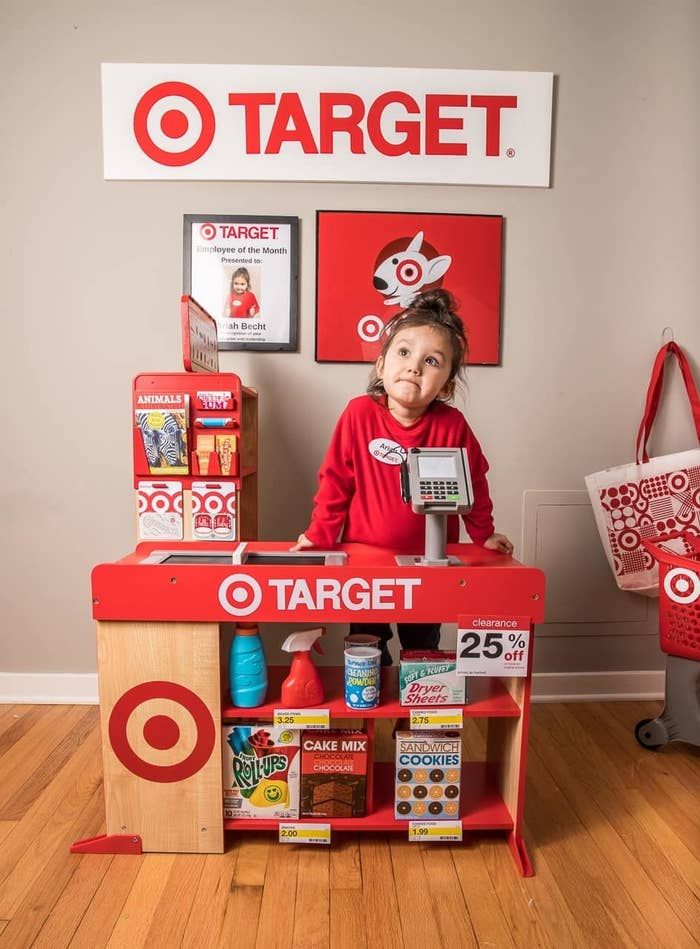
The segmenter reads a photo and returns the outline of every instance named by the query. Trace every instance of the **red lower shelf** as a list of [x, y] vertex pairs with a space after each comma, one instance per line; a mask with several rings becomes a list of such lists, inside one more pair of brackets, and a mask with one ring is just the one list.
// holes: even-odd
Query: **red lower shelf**
[[[319, 667], [319, 672], [324, 686], [325, 698], [319, 707], [328, 708], [331, 718], [409, 718], [411, 708], [398, 704], [398, 670], [394, 667], [382, 668], [381, 703], [376, 709], [362, 710], [350, 708], [345, 704], [344, 691], [344, 672], [343, 667]], [[487, 677], [481, 678], [472, 677], [467, 680], [468, 703], [463, 708], [464, 717], [520, 717], [521, 710], [500, 679]], [[232, 706], [228, 694], [222, 712], [224, 722], [244, 718], [253, 718], [261, 720], [272, 720], [275, 709], [280, 707], [281, 684], [289, 671], [289, 666], [270, 666], [268, 670], [268, 701], [254, 708], [241, 708]]]
[[[513, 829], [513, 820], [499, 793], [497, 782], [498, 767], [482, 762], [466, 762], [462, 767], [460, 807], [463, 829], [474, 831], [495, 830], [508, 831]], [[330, 825], [333, 830], [359, 832], [390, 831], [407, 831], [408, 821], [394, 819], [394, 801], [395, 767], [393, 763], [375, 763], [374, 778], [375, 807], [373, 812], [365, 817], [345, 818], [299, 818], [304, 822], [315, 822]], [[277, 830], [280, 821], [276, 819], [224, 819], [225, 830], [258, 831]]]

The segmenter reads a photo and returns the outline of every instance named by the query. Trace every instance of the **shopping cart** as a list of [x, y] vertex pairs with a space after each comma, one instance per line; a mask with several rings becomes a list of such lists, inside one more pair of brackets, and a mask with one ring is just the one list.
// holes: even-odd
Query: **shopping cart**
[[[660, 648], [666, 653], [665, 702], [661, 713], [656, 719], [644, 719], [635, 726], [635, 737], [639, 743], [648, 749], [658, 749], [670, 741], [683, 741], [700, 746], [700, 538], [687, 531], [643, 541], [644, 547], [659, 563], [659, 616]], [[673, 539], [678, 539], [686, 551], [683, 555], [672, 551], [662, 545]]]

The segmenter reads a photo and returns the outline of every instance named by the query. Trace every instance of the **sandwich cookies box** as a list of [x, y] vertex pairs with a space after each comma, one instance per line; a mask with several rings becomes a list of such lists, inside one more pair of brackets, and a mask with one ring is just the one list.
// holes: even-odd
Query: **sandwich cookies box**
[[359, 817], [365, 815], [365, 806], [369, 740], [367, 734], [360, 731], [338, 730], [334, 731], [307, 731], [302, 733], [301, 746], [301, 816]]
[[223, 726], [223, 783], [224, 817], [228, 819], [296, 819], [299, 815], [299, 786], [300, 732], [263, 722], [258, 724]]
[[459, 803], [461, 768], [461, 737], [458, 731], [433, 731], [419, 732], [401, 731], [396, 733], [396, 777], [394, 815], [396, 819], [418, 820], [431, 819], [457, 819], [459, 815]]
[[460, 705], [466, 703], [466, 677], [456, 674], [456, 653], [452, 651], [426, 651], [414, 650], [400, 652], [399, 682], [400, 694], [400, 704], [404, 706], [423, 706]]

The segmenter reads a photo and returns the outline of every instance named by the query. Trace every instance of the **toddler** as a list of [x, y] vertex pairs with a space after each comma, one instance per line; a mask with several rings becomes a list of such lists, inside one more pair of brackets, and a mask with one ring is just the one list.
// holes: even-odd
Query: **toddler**
[[[487, 479], [488, 464], [473, 433], [459, 409], [446, 403], [452, 399], [467, 348], [464, 328], [450, 293], [440, 289], [425, 292], [387, 323], [384, 342], [370, 378], [367, 394], [351, 400], [339, 419], [319, 473], [319, 483], [310, 524], [299, 537], [293, 551], [311, 547], [329, 548], [341, 540], [388, 548], [399, 553], [420, 553], [424, 548], [425, 520], [401, 499], [398, 468], [411, 447], [464, 447], [468, 455], [475, 504], [463, 519], [473, 543], [510, 555], [514, 547], [506, 535], [495, 533]], [[403, 649], [437, 649], [440, 637], [440, 624], [400, 624], [396, 627]], [[393, 636], [390, 624], [351, 624], [350, 632], [371, 632], [380, 637], [383, 666], [392, 662], [387, 643]], [[457, 516], [448, 517], [447, 543], [459, 540], [459, 525]]]

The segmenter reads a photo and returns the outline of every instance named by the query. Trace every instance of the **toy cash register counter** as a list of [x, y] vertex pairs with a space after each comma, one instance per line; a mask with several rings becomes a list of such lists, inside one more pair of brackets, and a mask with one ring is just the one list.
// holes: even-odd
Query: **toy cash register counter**
[[[544, 577], [538, 569], [526, 567], [509, 557], [471, 545], [447, 545], [451, 566], [398, 565], [391, 551], [359, 545], [341, 545], [331, 553], [311, 551], [289, 554], [290, 543], [252, 542], [234, 549], [231, 544], [182, 542], [168, 546], [149, 541], [116, 563], [97, 565], [92, 574], [93, 614], [96, 619], [107, 835], [74, 845], [75, 850], [113, 852], [223, 852], [225, 828], [247, 831], [275, 828], [273, 820], [223, 820], [221, 722], [244, 717], [271, 720], [279, 701], [279, 676], [271, 675], [266, 704], [254, 710], [231, 708], [221, 674], [219, 624], [238, 621], [307, 624], [360, 622], [456, 622], [462, 615], [517, 617], [531, 629], [544, 617]], [[527, 676], [470, 679], [465, 716], [489, 717], [487, 761], [466, 763], [462, 779], [461, 819], [464, 830], [500, 830], [505, 832], [521, 873], [532, 872], [521, 836], [532, 657], [530, 648]], [[393, 819], [394, 768], [378, 762], [368, 783], [367, 817], [329, 819], [333, 830], [407, 831], [406, 822]], [[395, 668], [384, 670], [381, 704], [377, 709], [359, 711], [345, 707], [342, 670], [323, 669], [330, 718], [364, 718], [371, 738], [375, 719], [407, 716], [407, 710], [398, 704]]]

